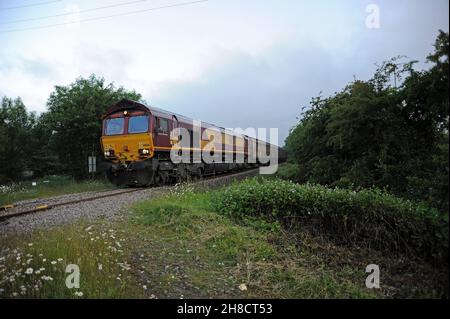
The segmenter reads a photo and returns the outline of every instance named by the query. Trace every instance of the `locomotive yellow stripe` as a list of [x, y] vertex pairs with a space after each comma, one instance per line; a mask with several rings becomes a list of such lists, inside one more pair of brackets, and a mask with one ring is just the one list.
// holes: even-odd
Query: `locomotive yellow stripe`
[[[178, 149], [188, 150], [192, 150], [201, 151], [201, 149], [197, 148], [175, 148], [173, 149], [180, 150]], [[172, 150], [172, 147], [154, 147], [154, 149], [165, 150]], [[236, 153], [245, 154], [245, 152], [235, 151], [226, 151], [218, 150], [216, 151], [221, 151], [225, 153]]]

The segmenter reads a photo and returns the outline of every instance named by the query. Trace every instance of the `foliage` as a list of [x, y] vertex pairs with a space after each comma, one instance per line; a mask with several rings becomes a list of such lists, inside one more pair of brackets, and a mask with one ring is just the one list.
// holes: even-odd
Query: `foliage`
[[31, 164], [29, 155], [33, 153], [33, 146], [30, 142], [30, 132], [34, 127], [36, 120], [35, 114], [29, 114], [26, 110], [25, 106], [20, 98], [14, 100], [4, 97], [1, 99], [0, 118], [0, 183], [4, 183], [8, 181], [16, 180], [22, 177], [22, 172]]
[[1, 103], [0, 116], [0, 183], [5, 184], [25, 178], [27, 171], [32, 173], [34, 177], [41, 177], [47, 174], [55, 174], [61, 171], [61, 166], [55, 152], [55, 148], [51, 138], [51, 131], [48, 127], [45, 115], [37, 116], [34, 112], [28, 113], [24, 104], [20, 98], [12, 99], [3, 96]]
[[449, 34], [441, 31], [436, 41], [434, 53], [426, 59], [434, 65], [428, 70], [419, 72], [413, 69], [414, 61], [400, 64], [402, 57], [397, 57], [384, 63], [378, 68], [373, 78], [368, 81], [356, 80], [334, 95], [327, 98], [319, 97], [313, 99], [310, 108], [303, 113], [300, 122], [291, 132], [286, 141], [287, 148], [291, 161], [298, 166], [297, 181], [352, 188], [375, 186], [388, 189], [395, 194], [413, 199], [424, 200], [444, 212], [448, 211], [448, 150], [448, 122], [449, 114], [448, 85], [448, 52]]
[[296, 182], [298, 181], [300, 169], [298, 165], [299, 164], [288, 162], [280, 164], [279, 163], [278, 169], [275, 175], [275, 177]]
[[87, 156], [93, 154], [101, 158], [99, 143], [101, 132], [101, 116], [109, 106], [125, 98], [139, 100], [142, 96], [134, 91], [128, 91], [121, 87], [117, 88], [111, 83], [106, 85], [104, 79], [92, 75], [87, 79], [79, 78], [73, 83], [67, 86], [56, 86], [47, 101], [48, 111], [38, 116], [34, 113], [28, 113], [22, 100], [18, 98], [14, 100], [4, 97], [1, 102], [0, 117], [0, 184], [23, 179], [24, 172], [28, 171], [32, 172], [34, 177], [56, 174], [69, 174], [77, 179], [88, 178]]
[[391, 195], [377, 189], [366, 189], [358, 191], [352, 191], [347, 189], [329, 188], [318, 185], [303, 185], [281, 180], [259, 179], [255, 178], [229, 187], [223, 192], [218, 194], [214, 202], [216, 209], [226, 214], [239, 218], [250, 216], [262, 216], [271, 220], [279, 220], [285, 225], [299, 227], [309, 226], [314, 231], [329, 237], [337, 242], [361, 247], [365, 245], [376, 248], [395, 252], [408, 253], [446, 263], [448, 255], [448, 219], [444, 219], [438, 211], [423, 204], [418, 204]]
[[79, 78], [73, 83], [67, 86], [56, 86], [49, 98], [47, 103], [48, 111], [45, 116], [48, 127], [53, 133], [52, 137], [59, 159], [64, 164], [64, 172], [68, 173], [78, 179], [85, 178], [88, 176], [87, 157], [93, 153], [99, 157], [101, 154], [99, 147], [99, 142], [101, 134], [101, 116], [109, 106], [125, 98], [137, 100], [142, 96], [134, 91], [128, 91], [121, 87], [117, 89], [112, 83], [106, 84], [103, 78], [99, 78], [93, 75], [87, 79]]

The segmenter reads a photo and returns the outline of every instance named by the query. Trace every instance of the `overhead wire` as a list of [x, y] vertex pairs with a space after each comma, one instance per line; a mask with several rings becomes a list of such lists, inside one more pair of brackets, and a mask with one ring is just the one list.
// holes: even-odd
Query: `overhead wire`
[[[34, 21], [47, 19], [59, 17], [68, 16], [73, 14], [73, 12], [65, 12], [65, 13], [36, 17], [21, 19], [6, 21], [0, 21], [0, 25], [5, 24], [21, 23], [24, 22]], [[98, 7], [87, 9], [77, 11], [77, 13], [84, 13], [97, 11], [112, 8], [128, 5], [145, 2], [152, 1], [150, 0], [135, 0], [133, 1], [129, 1], [116, 4], [109, 5]]]
[[33, 30], [43, 29], [79, 23], [95, 21], [107, 19], [115, 17], [130, 15], [146, 12], [164, 9], [184, 6], [196, 4], [209, 1], [207, 0], [196, 0], [198, 1], [193, 1], [178, 3], [156, 7], [132, 11], [121, 13], [108, 15], [90, 18], [81, 19], [74, 21], [65, 22], [46, 25], [39, 26], [5, 30], [0, 30], [0, 33], [9, 33]]
[[46, 1], [34, 3], [19, 5], [7, 7], [0, 7], [0, 11], [10, 10], [24, 8], [39, 6], [44, 5], [50, 4], [63, 1], [64, 0], [53, 0], [49, 1]]

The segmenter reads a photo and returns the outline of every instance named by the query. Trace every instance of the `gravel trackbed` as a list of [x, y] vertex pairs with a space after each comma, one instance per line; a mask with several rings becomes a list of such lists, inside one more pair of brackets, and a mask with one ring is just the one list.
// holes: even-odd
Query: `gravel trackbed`
[[[131, 205], [139, 201], [154, 198], [161, 196], [171, 188], [169, 185], [164, 187], [146, 188], [129, 193], [125, 193], [89, 201], [74, 203], [20, 216], [12, 217], [4, 221], [0, 222], [0, 236], [6, 236], [12, 234], [26, 233], [36, 229], [53, 227], [55, 226], [73, 222], [80, 219], [89, 220], [100, 218], [114, 219], [121, 214], [126, 213]], [[101, 195], [119, 193], [125, 191], [124, 190], [98, 191], [64, 195], [41, 199], [26, 200], [15, 203], [16, 207], [0, 214], [10, 214], [20, 210], [29, 209], [38, 205], [45, 204], [49, 205], [85, 199]], [[254, 169], [234, 174], [219, 176], [195, 182], [194, 185], [200, 188], [208, 188], [230, 184], [232, 181], [241, 179], [258, 174], [258, 169]]]

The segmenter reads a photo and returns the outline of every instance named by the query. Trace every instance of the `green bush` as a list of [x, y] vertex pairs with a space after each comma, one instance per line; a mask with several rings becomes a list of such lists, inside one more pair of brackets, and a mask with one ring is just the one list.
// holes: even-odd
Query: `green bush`
[[276, 177], [286, 180], [297, 182], [299, 181], [300, 171], [299, 165], [295, 163], [288, 163], [290, 162], [286, 163], [280, 164], [276, 173]]
[[263, 216], [271, 220], [280, 220], [284, 225], [305, 227], [324, 235], [339, 243], [360, 246], [366, 245], [378, 249], [384, 249], [394, 252], [410, 253], [442, 263], [447, 263], [448, 253], [448, 214], [445, 218], [436, 210], [424, 204], [416, 203], [393, 196], [377, 189], [368, 189], [357, 191], [312, 185], [302, 185], [287, 181], [262, 179], [254, 178], [231, 186], [218, 193], [214, 204], [216, 209], [221, 212], [239, 218], [243, 218], [247, 216]]

